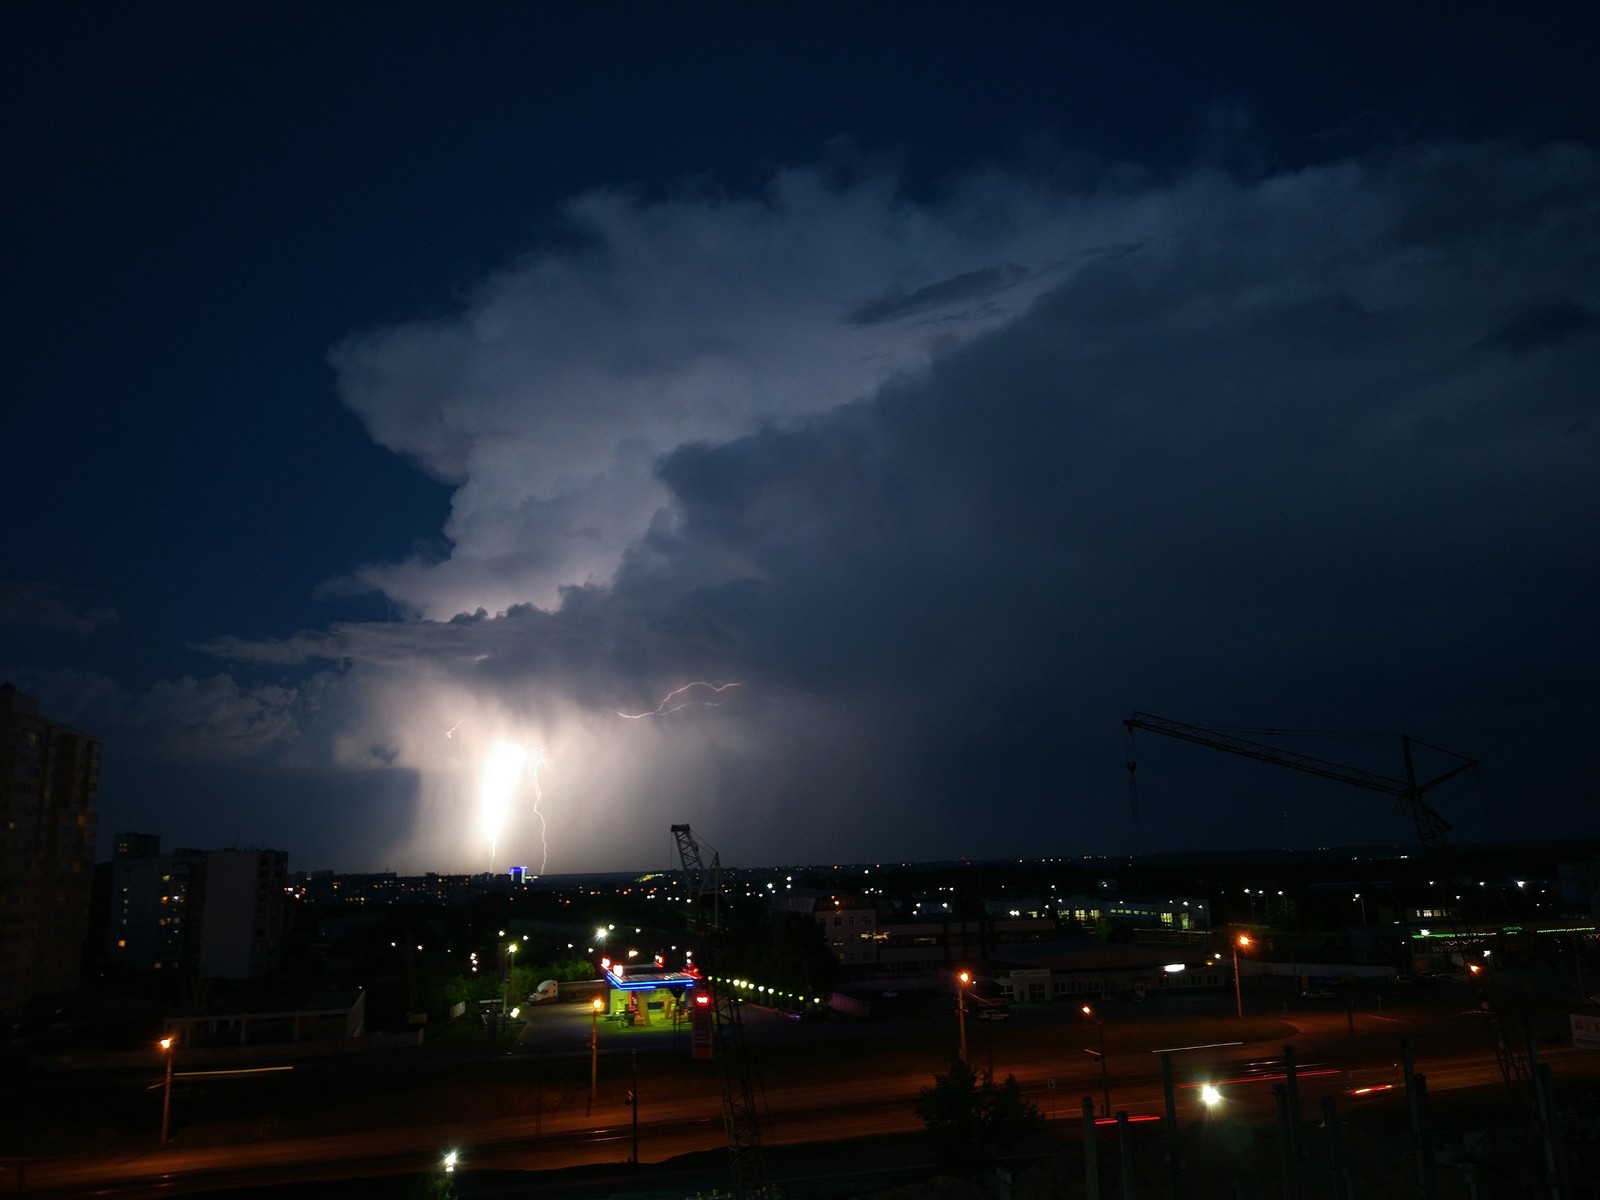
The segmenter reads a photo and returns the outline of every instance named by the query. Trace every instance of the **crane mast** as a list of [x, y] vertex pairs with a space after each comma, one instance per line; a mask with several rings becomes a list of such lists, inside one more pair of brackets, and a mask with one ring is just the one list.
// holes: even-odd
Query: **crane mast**
[[[1440, 879], [1446, 878], [1444, 856], [1448, 851], [1449, 823], [1425, 801], [1424, 795], [1450, 780], [1479, 767], [1477, 761], [1400, 734], [1405, 779], [1401, 779], [1249, 740], [1229, 731], [1180, 722], [1137, 711], [1123, 721], [1130, 740], [1128, 768], [1131, 776], [1136, 764], [1130, 747], [1134, 730], [1142, 730], [1337, 781], [1398, 798], [1406, 804], [1426, 856]], [[1491, 994], [1486, 977], [1480, 972], [1473, 975], [1480, 1005], [1488, 1017], [1498, 1065], [1506, 1084], [1522, 1098], [1530, 1085], [1530, 1063], [1521, 1043], [1512, 1036], [1507, 1015]], [[1461, 760], [1457, 764], [1429, 780], [1417, 780], [1412, 747], [1419, 745]], [[1457, 905], [1446, 905], [1453, 932], [1464, 947], [1474, 934]]]
[[684, 873], [686, 891], [693, 909], [693, 923], [700, 955], [701, 984], [708, 989], [711, 997], [713, 1055], [718, 1063], [725, 1129], [729, 1148], [734, 1194], [740, 1200], [756, 1200], [769, 1194], [760, 1142], [760, 1132], [751, 1067], [745, 1049], [741, 1011], [733, 988], [726, 986], [722, 973], [722, 943], [720, 859], [714, 851], [708, 865], [688, 823], [671, 825]]

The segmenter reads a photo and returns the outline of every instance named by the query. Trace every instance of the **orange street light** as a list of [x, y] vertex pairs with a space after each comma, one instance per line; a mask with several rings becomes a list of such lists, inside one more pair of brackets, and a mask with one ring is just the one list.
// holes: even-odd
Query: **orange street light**
[[591, 1113], [596, 1094], [597, 1082], [598, 1017], [604, 1006], [603, 998], [595, 997], [591, 1003], [592, 1028], [591, 1037], [591, 1083], [589, 1095], [589, 1110]]
[[960, 1058], [964, 1065], [968, 1060], [965, 1026], [965, 989], [971, 978], [969, 972], [962, 971], [957, 974], [958, 990], [958, 1019], [960, 1038]]
[[1243, 1017], [1242, 998], [1242, 991], [1240, 981], [1238, 959], [1238, 952], [1240, 948], [1249, 948], [1253, 941], [1248, 934], [1240, 933], [1234, 938], [1232, 948], [1233, 968], [1236, 996], [1236, 1014], [1239, 1019]]
[[176, 1038], [173, 1034], [160, 1039], [158, 1044], [165, 1054], [166, 1058], [160, 1141], [160, 1145], [163, 1149], [168, 1145], [169, 1134], [170, 1105]]
[[1103, 1093], [1103, 1115], [1110, 1117], [1111, 1107], [1109, 1083], [1109, 1074], [1106, 1053], [1104, 1020], [1096, 1015], [1091, 1005], [1083, 1004], [1080, 1010], [1085, 1016], [1095, 1021], [1098, 1028], [1099, 1040], [1099, 1057], [1102, 1075]]

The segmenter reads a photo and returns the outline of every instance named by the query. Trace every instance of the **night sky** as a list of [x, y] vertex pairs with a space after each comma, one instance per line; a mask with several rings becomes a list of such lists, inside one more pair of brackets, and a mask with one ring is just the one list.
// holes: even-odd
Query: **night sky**
[[[0, 10], [8, 286], [0, 487], [0, 675], [104, 743], [100, 836], [137, 828], [174, 846], [287, 848], [295, 869], [485, 870], [516, 863], [555, 873], [665, 866], [678, 820], [740, 864], [1126, 854], [1135, 848], [1122, 718], [1137, 709], [1213, 726], [1380, 733], [1383, 738], [1291, 738], [1292, 747], [1397, 776], [1402, 730], [1483, 764], [1432, 797], [1460, 839], [1600, 835], [1600, 87], [1600, 9], [1591, 4], [1302, 6], [599, 3], [99, 4], [13, 1]], [[1140, 734], [1138, 846], [1150, 851], [1404, 842], [1409, 824], [1389, 798]], [[485, 827], [481, 781], [500, 772], [505, 824]]]

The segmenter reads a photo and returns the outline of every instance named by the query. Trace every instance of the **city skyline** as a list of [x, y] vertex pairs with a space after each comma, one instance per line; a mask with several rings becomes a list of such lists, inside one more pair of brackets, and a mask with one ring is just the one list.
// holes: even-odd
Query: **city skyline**
[[1587, 745], [1600, 669], [1600, 386], [1600, 104], [1589, 78], [1600, 17], [1577, 3], [1442, 21], [1420, 12], [1198, 14], [1175, 4], [1098, 15], [1023, 6], [1007, 21], [969, 6], [473, 8], [356, 3], [318, 12], [22, 4], [5, 12], [7, 141], [19, 186], [5, 245], [24, 310], [12, 323], [4, 501], [16, 520], [0, 547], [0, 676], [102, 744], [100, 839], [139, 828], [172, 845], [274, 845], [307, 869], [583, 874], [668, 862], [668, 824], [688, 820], [734, 863], [867, 862], [1405, 842], [1408, 816], [1382, 797], [1122, 729], [1136, 709], [1204, 725], [1362, 734], [1285, 740], [1298, 750], [1397, 778], [1402, 732], [1482, 764], [1430, 799], [1465, 841], [1600, 833]]

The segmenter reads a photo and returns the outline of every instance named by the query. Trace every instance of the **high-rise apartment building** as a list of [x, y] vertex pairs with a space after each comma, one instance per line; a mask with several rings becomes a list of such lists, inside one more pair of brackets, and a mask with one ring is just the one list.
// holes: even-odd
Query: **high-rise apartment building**
[[212, 979], [249, 979], [263, 976], [280, 964], [286, 904], [287, 854], [280, 850], [225, 850], [212, 852], [206, 856], [199, 959], [200, 977]]
[[131, 971], [187, 972], [204, 979], [244, 979], [261, 977], [277, 967], [281, 958], [287, 880], [287, 853], [279, 850], [181, 850], [161, 855], [158, 836], [128, 833], [115, 838], [106, 951], [106, 962]]
[[40, 715], [37, 701], [8, 683], [0, 685], [0, 1012], [17, 1009], [30, 1001], [69, 992], [78, 982], [89, 912], [95, 842], [100, 745], [95, 739]]
[[206, 853], [186, 849], [167, 856], [160, 853], [160, 838], [155, 835], [124, 833], [114, 838], [109, 903], [109, 922], [106, 963], [132, 971], [175, 971], [198, 960], [200, 915]]

